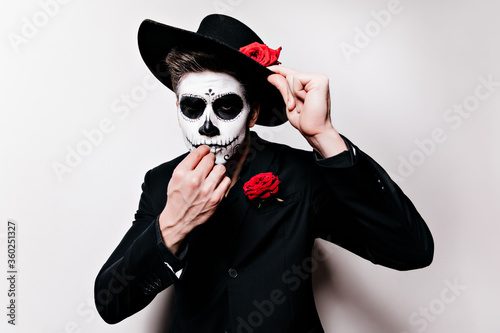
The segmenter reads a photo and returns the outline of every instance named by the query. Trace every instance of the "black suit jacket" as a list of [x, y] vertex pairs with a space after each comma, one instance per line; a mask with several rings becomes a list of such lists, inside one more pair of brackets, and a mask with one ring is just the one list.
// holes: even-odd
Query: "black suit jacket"
[[[433, 256], [433, 240], [427, 226], [410, 201], [377, 163], [347, 140], [350, 151], [328, 159], [319, 159], [312, 153], [265, 141], [252, 134], [252, 145], [238, 181], [210, 219], [189, 234], [180, 258], [169, 252], [161, 239], [157, 219], [167, 200], [166, 189], [174, 169], [185, 155], [152, 169], [146, 174], [139, 206], [133, 225], [97, 276], [95, 287], [96, 307], [106, 322], [115, 323], [142, 309], [161, 291], [174, 283], [175, 289], [175, 308], [170, 332], [323, 332], [316, 310], [312, 292], [311, 275], [316, 263], [310, 255], [315, 238], [322, 238], [337, 244], [375, 263], [400, 270], [420, 268], [429, 265]], [[260, 205], [251, 202], [243, 193], [243, 185], [254, 175], [270, 171], [281, 180], [278, 196], [283, 201], [269, 200]], [[180, 280], [165, 263], [177, 270], [183, 268]]]

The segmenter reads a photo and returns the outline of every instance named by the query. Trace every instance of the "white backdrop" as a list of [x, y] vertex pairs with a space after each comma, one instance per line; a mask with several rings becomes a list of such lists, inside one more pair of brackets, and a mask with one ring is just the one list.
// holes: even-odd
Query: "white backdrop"
[[[331, 253], [314, 273], [316, 299], [326, 332], [355, 333], [472, 332], [495, 333], [500, 331], [498, 316], [500, 289], [499, 241], [500, 160], [498, 153], [500, 114], [500, 27], [498, 2], [487, 0], [438, 0], [283, 1], [243, 0], [171, 1], [149, 0], [137, 1], [28, 0], [3, 2], [0, 12], [1, 37], [1, 128], [0, 265], [7, 275], [7, 226], [9, 219], [16, 222], [17, 249], [16, 326], [7, 324], [9, 282], [3, 277], [0, 284], [1, 332], [163, 332], [169, 317], [170, 291], [163, 292], [147, 309], [115, 326], [106, 325], [97, 314], [92, 301], [94, 277], [132, 222], [137, 207], [143, 175], [149, 169], [185, 151], [175, 117], [173, 93], [155, 83], [139, 55], [136, 39], [139, 22], [147, 18], [195, 31], [204, 15], [216, 12], [228, 13], [251, 26], [271, 48], [283, 47], [281, 63], [305, 71], [326, 73], [331, 79], [332, 115], [336, 128], [382, 164], [414, 202], [433, 232], [436, 246], [434, 263], [427, 269], [401, 273], [374, 265], [323, 241], [316, 245]], [[289, 124], [273, 129], [259, 128], [262, 137], [308, 150], [307, 144]]]

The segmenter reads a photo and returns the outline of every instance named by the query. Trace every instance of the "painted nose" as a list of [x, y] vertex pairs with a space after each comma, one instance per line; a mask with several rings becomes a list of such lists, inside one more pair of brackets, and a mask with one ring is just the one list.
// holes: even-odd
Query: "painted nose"
[[210, 119], [207, 119], [204, 123], [199, 129], [199, 134], [207, 136], [215, 136], [220, 134], [220, 132], [218, 128], [212, 123]]

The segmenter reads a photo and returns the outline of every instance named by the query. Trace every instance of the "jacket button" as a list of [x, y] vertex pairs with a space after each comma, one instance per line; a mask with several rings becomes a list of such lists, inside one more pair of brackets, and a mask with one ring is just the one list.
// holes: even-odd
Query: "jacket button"
[[228, 271], [229, 276], [232, 278], [236, 278], [238, 275], [238, 273], [236, 269], [230, 268]]

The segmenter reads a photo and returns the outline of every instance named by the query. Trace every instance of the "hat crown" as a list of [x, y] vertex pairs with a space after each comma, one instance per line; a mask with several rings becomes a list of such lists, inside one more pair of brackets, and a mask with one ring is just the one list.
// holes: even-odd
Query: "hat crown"
[[197, 33], [206, 37], [213, 39], [237, 50], [254, 42], [263, 43], [256, 33], [254, 32], [247, 26], [241, 22], [231, 17], [218, 14], [213, 14], [205, 17], [200, 24]]
[[259, 98], [261, 109], [256, 124], [268, 126], [277, 126], [287, 121], [285, 104], [282, 96], [277, 88], [267, 81], [267, 77], [274, 73], [252, 58], [239, 51], [240, 48], [256, 42], [264, 44], [262, 40], [251, 29], [241, 22], [228, 16], [217, 14], [212, 14], [204, 18], [200, 24], [197, 33], [167, 25], [147, 19], [142, 22], [138, 32], [138, 43], [142, 58], [148, 67], [158, 80], [172, 90], [172, 80], [170, 72], [165, 61], [166, 56], [175, 48], [204, 52], [220, 58], [222, 62], [230, 62], [238, 67], [238, 72], [245, 81], [255, 89], [255, 95]]

